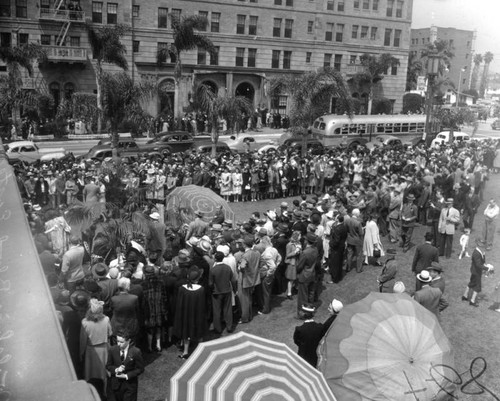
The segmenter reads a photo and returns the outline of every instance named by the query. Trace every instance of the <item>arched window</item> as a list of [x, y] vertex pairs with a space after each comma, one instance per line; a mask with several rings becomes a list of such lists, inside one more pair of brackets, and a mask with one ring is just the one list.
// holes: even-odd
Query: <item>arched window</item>
[[175, 91], [175, 84], [173, 80], [169, 79], [162, 81], [159, 85], [158, 93], [159, 93], [159, 114], [168, 115], [172, 115], [172, 117], [174, 113]]
[[55, 109], [57, 109], [59, 105], [60, 101], [60, 94], [61, 88], [60, 90], [60, 85], [58, 82], [54, 82], [49, 85], [49, 91], [52, 96], [54, 101], [54, 105]]
[[208, 80], [206, 80], [201, 83], [206, 86], [216, 95], [218, 94], [218, 87], [215, 82]]
[[69, 82], [64, 85], [64, 95], [67, 100], [69, 100], [74, 92], [75, 92], [75, 87], [73, 83]]

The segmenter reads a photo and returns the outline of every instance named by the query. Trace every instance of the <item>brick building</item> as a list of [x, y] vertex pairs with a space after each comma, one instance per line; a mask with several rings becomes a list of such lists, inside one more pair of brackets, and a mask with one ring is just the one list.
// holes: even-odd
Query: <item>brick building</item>
[[[389, 70], [386, 76], [375, 88], [375, 97], [386, 97], [393, 101], [395, 113], [401, 110], [405, 85], [410, 34], [412, 0], [154, 0], [134, 0], [119, 2], [72, 0], [0, 0], [0, 39], [3, 45], [35, 41], [47, 47], [49, 61], [39, 66], [33, 79], [26, 79], [26, 86], [44, 88], [52, 94], [57, 101], [75, 91], [90, 92], [95, 90], [95, 77], [91, 51], [88, 44], [84, 21], [88, 20], [98, 25], [122, 23], [132, 26], [131, 32], [121, 40], [126, 45], [130, 73], [137, 77], [144, 75], [153, 76], [166, 88], [167, 98], [153, 102], [148, 109], [154, 115], [170, 101], [176, 115], [182, 113], [188, 103], [189, 92], [194, 81], [205, 82], [218, 92], [247, 96], [256, 107], [260, 105], [287, 113], [290, 106], [286, 94], [270, 100], [268, 89], [268, 79], [276, 74], [297, 73], [330, 65], [342, 73], [347, 79], [359, 69], [359, 57], [364, 53], [378, 54], [389, 53], [400, 60], [400, 66]], [[204, 52], [196, 50], [183, 54], [183, 78], [178, 88], [174, 86], [172, 62], [159, 67], [156, 61], [157, 50], [172, 41], [170, 14], [188, 15], [197, 14], [206, 16], [209, 22], [205, 35], [212, 40], [218, 50], [217, 56], [212, 57]], [[366, 90], [352, 87], [350, 93], [366, 102]]]

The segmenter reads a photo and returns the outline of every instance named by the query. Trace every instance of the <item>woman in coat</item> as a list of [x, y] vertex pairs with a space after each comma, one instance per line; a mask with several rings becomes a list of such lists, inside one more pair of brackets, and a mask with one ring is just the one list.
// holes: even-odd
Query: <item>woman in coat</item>
[[297, 276], [296, 270], [296, 266], [297, 260], [301, 252], [302, 248], [300, 240], [301, 235], [300, 231], [294, 231], [286, 247], [285, 263], [286, 265], [285, 277], [287, 280], [287, 298], [290, 299], [292, 298], [292, 288]]
[[111, 326], [109, 318], [103, 312], [103, 302], [93, 298], [90, 301], [90, 306], [82, 322], [80, 334], [80, 349], [81, 357], [84, 362], [84, 378], [87, 382], [91, 379], [102, 380], [103, 385], [102, 389], [106, 389], [107, 374], [106, 369], [106, 365], [108, 357], [108, 341], [113, 332]]
[[368, 218], [365, 228], [365, 232], [363, 244], [364, 263], [369, 265], [369, 263], [380, 266], [378, 259], [385, 254], [381, 241], [379, 233], [379, 229], [377, 223], [378, 213], [372, 212]]

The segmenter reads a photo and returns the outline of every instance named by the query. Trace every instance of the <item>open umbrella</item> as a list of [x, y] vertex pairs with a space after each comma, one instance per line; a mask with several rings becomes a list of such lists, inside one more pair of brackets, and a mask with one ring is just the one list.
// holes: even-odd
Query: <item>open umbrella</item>
[[284, 344], [242, 332], [199, 344], [196, 350], [187, 361], [171, 379], [170, 401], [175, 401], [331, 401], [336, 401], [324, 378], [321, 374]]
[[406, 294], [392, 294], [372, 292], [363, 299], [343, 308], [318, 347], [319, 360], [318, 368], [324, 375], [331, 389], [338, 399], [351, 401], [380, 400], [414, 401], [421, 400], [445, 400], [454, 389], [446, 378], [445, 371], [454, 366], [454, 359], [450, 344], [435, 315], [423, 307]]
[[[168, 194], [166, 201], [166, 210], [167, 220], [172, 220], [172, 215], [181, 213], [199, 211], [203, 212], [204, 219], [209, 220], [213, 218], [219, 206], [223, 207], [225, 218], [228, 219], [234, 220], [234, 213], [227, 202], [225, 200], [208, 188], [195, 185], [179, 186]], [[182, 218], [177, 220], [183, 220]]]

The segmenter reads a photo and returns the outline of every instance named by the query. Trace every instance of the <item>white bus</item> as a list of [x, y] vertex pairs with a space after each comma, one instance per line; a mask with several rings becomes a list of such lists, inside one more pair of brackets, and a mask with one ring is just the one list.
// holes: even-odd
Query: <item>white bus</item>
[[320, 140], [325, 147], [336, 146], [342, 145], [352, 147], [358, 145], [362, 145], [369, 141], [373, 140], [377, 135], [392, 135], [415, 144], [425, 139], [425, 115], [354, 115], [352, 118], [346, 115], [338, 115], [331, 114], [321, 116], [315, 120], [310, 130], [313, 138]]

